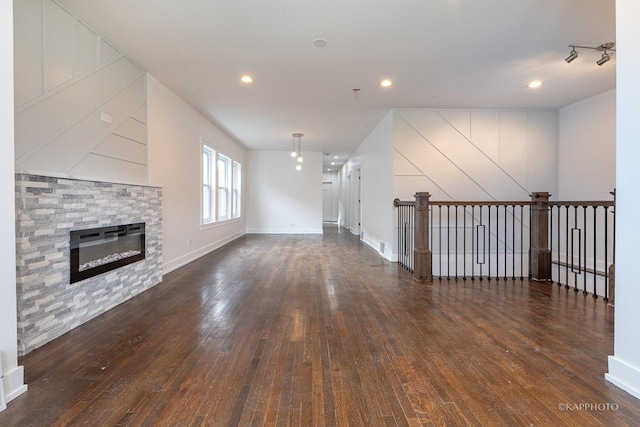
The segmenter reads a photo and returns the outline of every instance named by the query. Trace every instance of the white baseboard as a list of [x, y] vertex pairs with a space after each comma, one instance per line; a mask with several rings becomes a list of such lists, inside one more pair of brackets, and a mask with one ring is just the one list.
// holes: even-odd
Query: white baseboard
[[18, 366], [12, 370], [4, 373], [4, 386], [5, 398], [7, 403], [11, 401], [22, 394], [27, 391], [27, 386], [24, 382], [24, 370], [23, 366]]
[[393, 258], [392, 249], [388, 247], [388, 245], [385, 241], [385, 248], [384, 252], [380, 252], [380, 247], [381, 241], [373, 237], [368, 233], [364, 231], [364, 236], [363, 241], [366, 245], [370, 247], [380, 255], [387, 260], [393, 262]]
[[244, 230], [233, 234], [225, 238], [210, 244], [170, 261], [163, 263], [163, 275], [175, 270], [223, 246], [244, 235]]
[[248, 228], [246, 232], [248, 234], [315, 234], [323, 234], [322, 228], [304, 229], [295, 229], [297, 228], [289, 229], [276, 229]]
[[640, 368], [629, 364], [622, 360], [614, 356], [609, 356], [608, 360], [609, 372], [605, 374], [605, 379], [620, 388], [637, 398], [640, 399]]

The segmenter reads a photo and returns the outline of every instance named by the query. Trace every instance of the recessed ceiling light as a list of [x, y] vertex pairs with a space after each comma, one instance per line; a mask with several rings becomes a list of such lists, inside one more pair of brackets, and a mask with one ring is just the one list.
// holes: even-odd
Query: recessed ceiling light
[[338, 159], [338, 156], [334, 156], [334, 159]]
[[331, 165], [335, 165], [335, 162], [331, 162]]
[[328, 43], [326, 39], [322, 38], [317, 38], [313, 40], [313, 45], [316, 47], [323, 48], [321, 47], [326, 47]]
[[393, 83], [392, 81], [388, 79], [385, 79], [380, 82], [380, 86], [384, 87], [388, 87], [392, 85]]
[[247, 75], [243, 75], [241, 78], [241, 81], [248, 84], [253, 82], [253, 78], [251, 76]]
[[537, 88], [541, 86], [542, 84], [542, 82], [540, 81], [533, 81], [528, 84], [529, 89], [530, 88]]

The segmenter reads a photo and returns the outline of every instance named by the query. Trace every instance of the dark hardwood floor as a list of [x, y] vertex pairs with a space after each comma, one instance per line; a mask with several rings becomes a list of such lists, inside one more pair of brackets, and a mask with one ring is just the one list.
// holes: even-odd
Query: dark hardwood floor
[[601, 301], [556, 286], [517, 281], [444, 281], [427, 284], [413, 282], [407, 272], [384, 260], [348, 233], [329, 226], [324, 236], [247, 236], [164, 277], [163, 283], [22, 358], [29, 390], [0, 414], [0, 426], [51, 426], [74, 425], [106, 426], [347, 425], [357, 426], [420, 425], [482, 426], [640, 425], [640, 402], [604, 380], [608, 355], [613, 354], [613, 309]]

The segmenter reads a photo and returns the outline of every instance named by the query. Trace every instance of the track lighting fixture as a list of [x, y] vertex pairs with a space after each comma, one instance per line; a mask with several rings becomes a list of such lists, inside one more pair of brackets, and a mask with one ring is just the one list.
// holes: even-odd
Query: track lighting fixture
[[578, 57], [578, 53], [577, 49], [585, 49], [596, 50], [602, 52], [602, 57], [595, 62], [599, 66], [603, 65], [611, 59], [610, 53], [615, 52], [615, 42], [607, 42], [609, 43], [604, 43], [596, 47], [586, 46], [572, 45], [568, 45], [571, 49], [569, 56], [564, 60], [568, 63], [570, 63]]

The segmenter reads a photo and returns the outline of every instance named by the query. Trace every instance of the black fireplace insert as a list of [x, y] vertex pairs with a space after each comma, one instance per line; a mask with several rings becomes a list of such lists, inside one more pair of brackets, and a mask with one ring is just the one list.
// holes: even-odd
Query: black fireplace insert
[[145, 223], [130, 224], [72, 231], [70, 233], [70, 283], [74, 283], [115, 269], [141, 260], [145, 259]]

